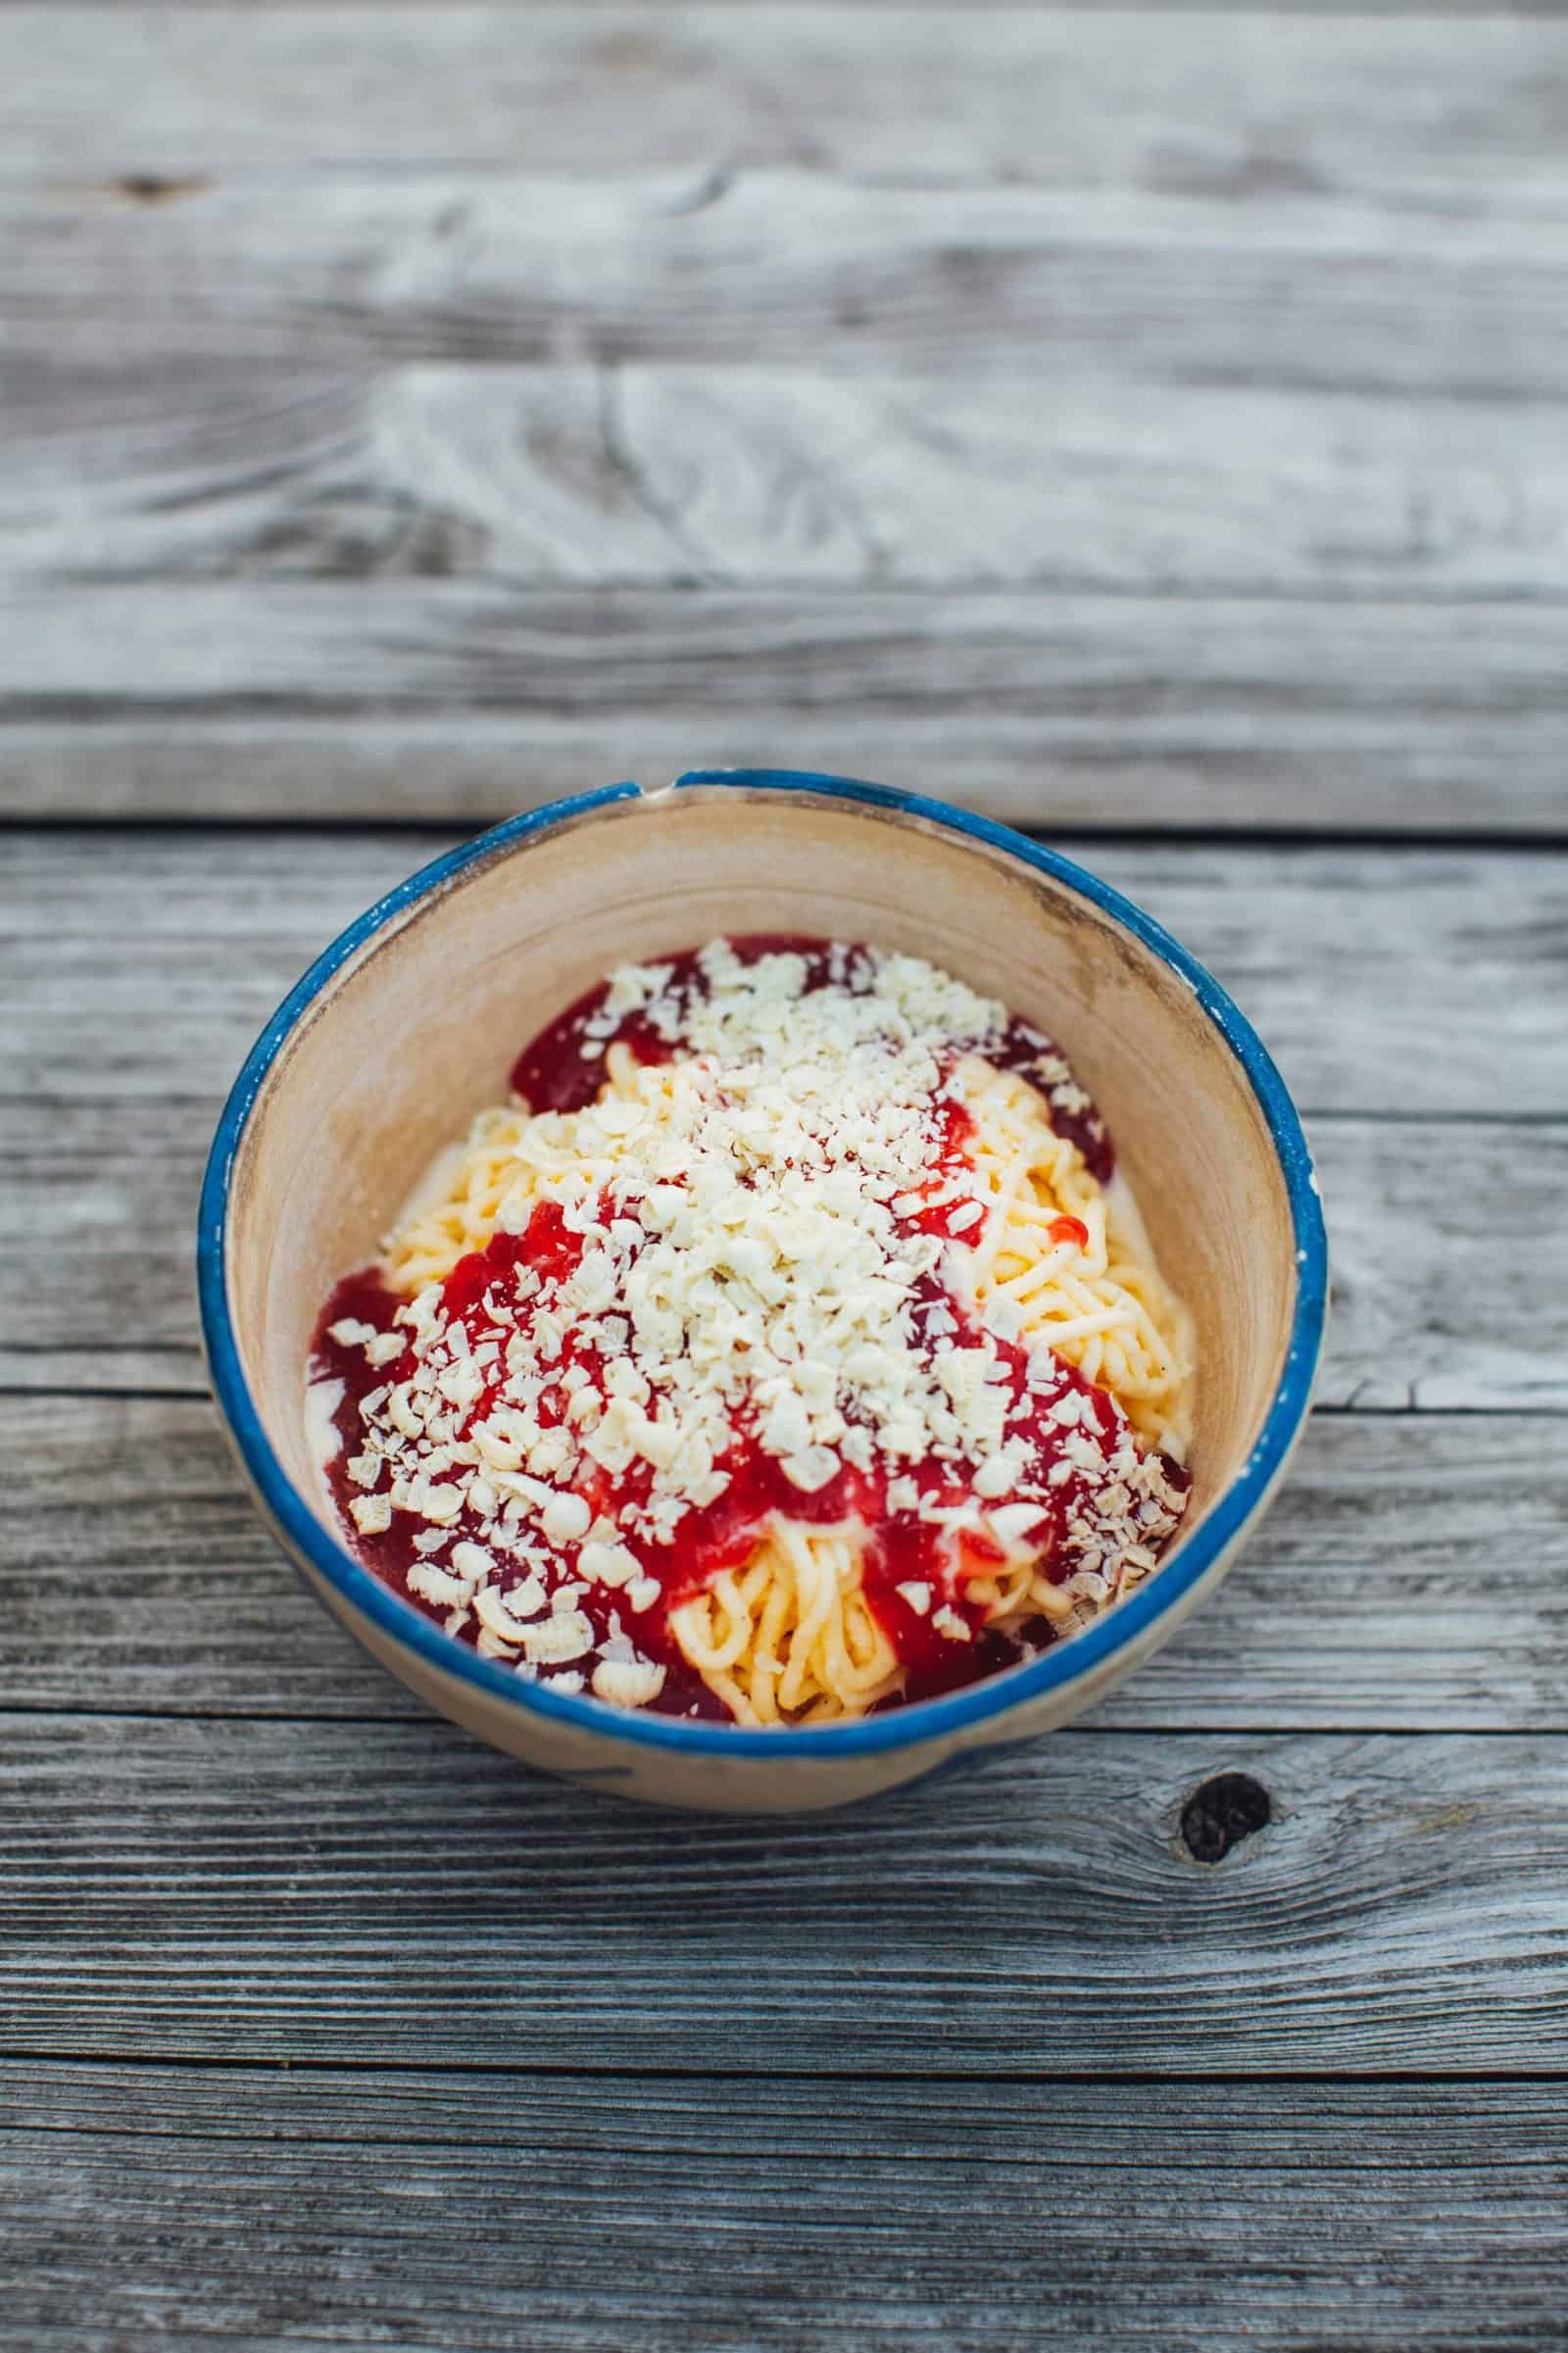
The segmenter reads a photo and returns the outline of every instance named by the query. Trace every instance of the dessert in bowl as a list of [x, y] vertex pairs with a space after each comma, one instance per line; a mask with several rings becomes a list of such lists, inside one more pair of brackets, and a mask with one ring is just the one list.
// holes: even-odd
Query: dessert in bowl
[[328, 949], [263, 1034], [223, 1115], [204, 1194], [200, 1250], [204, 1326], [219, 1397], [259, 1501], [311, 1583], [377, 1656], [440, 1710], [519, 1758], [630, 1795], [686, 1805], [775, 1811], [836, 1804], [1066, 1721], [1156, 1646], [1216, 1579], [1274, 1486], [1304, 1417], [1325, 1311], [1323, 1230], [1303, 1138], [1268, 1056], [1215, 983], [1135, 907], [1051, 852], [946, 807], [834, 779], [730, 772], [581, 797], [504, 825], [415, 876]]

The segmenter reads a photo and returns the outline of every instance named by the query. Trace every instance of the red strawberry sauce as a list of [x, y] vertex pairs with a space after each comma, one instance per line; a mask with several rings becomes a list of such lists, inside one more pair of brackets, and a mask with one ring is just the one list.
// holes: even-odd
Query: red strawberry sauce
[[[769, 1512], [818, 1524], [858, 1519], [868, 1533], [863, 1592], [905, 1666], [904, 1700], [931, 1696], [1017, 1662], [1019, 1642], [981, 1629], [982, 1610], [952, 1588], [946, 1532], [909, 1508], [892, 1509], [880, 1452], [870, 1473], [847, 1463], [824, 1489], [805, 1494], [759, 1445], [742, 1410], [728, 1451], [717, 1461], [730, 1483], [715, 1502], [688, 1512], [665, 1547], [626, 1534], [625, 1541], [662, 1592], [650, 1609], [633, 1611], [624, 1593], [590, 1584], [578, 1602], [602, 1638], [618, 1628], [667, 1671], [658, 1712], [724, 1719], [726, 1711], [680, 1656], [666, 1623], [666, 1612], [723, 1569], [744, 1564]], [[321, 1311], [311, 1376], [344, 1385], [334, 1415], [340, 1447], [326, 1474], [348, 1543], [381, 1579], [438, 1623], [447, 1613], [409, 1593], [408, 1573], [421, 1557], [413, 1541], [425, 1524], [412, 1512], [396, 1511], [385, 1535], [359, 1536], [347, 1512], [358, 1492], [345, 1468], [362, 1445], [361, 1400], [408, 1378], [416, 1365], [412, 1333], [394, 1320], [404, 1302], [371, 1268], [341, 1281]], [[574, 1269], [584, 1246], [554, 1202], [540, 1202], [522, 1234], [496, 1233], [485, 1250], [460, 1260], [443, 1284], [443, 1311], [466, 1325], [470, 1350], [498, 1339], [504, 1352], [459, 1429], [462, 1438], [502, 1399], [505, 1339], [541, 1301], [522, 1269], [541, 1278], [544, 1301]], [[992, 1335], [989, 1343], [1015, 1408], [1006, 1437], [1028, 1456], [1017, 1484], [1049, 1495], [1048, 1514], [1028, 1541], [1045, 1548], [1086, 1503], [1090, 1488], [1076, 1465], [1051, 1487], [1049, 1473], [1072, 1454], [1052, 1410], [1072, 1391], [1088, 1400], [1080, 1434], [1108, 1456], [1126, 1430], [1119, 1406], [1058, 1359], [1054, 1388], [1030, 1392], [1025, 1350]], [[587, 1036], [609, 989], [601, 984], [548, 1025], [516, 1060], [514, 1089], [535, 1109], [573, 1110], [593, 1101], [604, 1082], [608, 1038]], [[641, 1458], [613, 1478], [584, 1454], [571, 1484], [595, 1511], [613, 1521], [647, 1496], [652, 1470]], [[858, 956], [815, 941], [758, 936], [735, 944], [744, 957], [788, 948], [808, 956], [808, 986], [857, 985]], [[985, 1346], [979, 1327], [934, 1274], [922, 1277], [912, 1298], [916, 1332], [931, 1310], [956, 1318], [956, 1346]], [[360, 1345], [339, 1345], [329, 1328], [346, 1317], [406, 1336], [401, 1357], [371, 1368]], [[921, 1497], [958, 1504], [966, 1495], [964, 1466], [930, 1460], [905, 1470]], [[943, 1134], [927, 1190], [937, 1191], [962, 1155], [971, 1121], [958, 1103], [943, 1103]], [[1002, 1038], [982, 1042], [990, 1059], [1019, 1069], [1054, 1048], [1014, 1020]], [[946, 1639], [898, 1588], [931, 1585], [936, 1608], [950, 1598], [973, 1633], [968, 1643]], [[1111, 1150], [1092, 1106], [1068, 1124], [1097, 1174], [1109, 1176]], [[613, 1029], [646, 1061], [668, 1059], [676, 1048], [636, 1013]], [[557, 1372], [577, 1366], [603, 1396], [605, 1360], [568, 1328]], [[696, 953], [674, 956], [668, 992], [690, 1004], [703, 990]], [[547, 1388], [537, 1415], [546, 1428], [562, 1418], [570, 1394], [557, 1382]], [[916, 1208], [904, 1223], [930, 1232], [944, 1232], [954, 1204]], [[576, 1545], [555, 1546], [546, 1584], [572, 1578]], [[1003, 1557], [985, 1537], [961, 1536], [972, 1568]], [[487, 1542], [481, 1523], [466, 1505], [449, 1541]], [[518, 1583], [538, 1562], [512, 1566], [501, 1553], [504, 1586]], [[1025, 1630], [1031, 1645], [1052, 1640], [1047, 1620]], [[472, 1642], [478, 1630], [471, 1616], [457, 1638]]]

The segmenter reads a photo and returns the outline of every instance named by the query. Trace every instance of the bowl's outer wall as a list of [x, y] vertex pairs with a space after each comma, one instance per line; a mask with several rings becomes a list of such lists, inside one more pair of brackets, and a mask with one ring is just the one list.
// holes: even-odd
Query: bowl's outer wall
[[[528, 1035], [615, 963], [692, 945], [719, 932], [795, 931], [864, 940], [929, 956], [1058, 1037], [1105, 1114], [1167, 1274], [1193, 1307], [1200, 1347], [1194, 1501], [1183, 1544], [1249, 1460], [1280, 1381], [1298, 1297], [1297, 1236], [1278, 1152], [1252, 1085], [1184, 976], [1089, 900], [994, 844], [883, 806], [764, 789], [703, 787], [612, 798], [496, 847], [395, 912], [316, 993], [267, 1073], [235, 1147], [228, 1186], [223, 1283], [240, 1364], [263, 1427], [293, 1485], [336, 1542], [304, 1431], [300, 1389], [316, 1317], [334, 1280], [368, 1260], [413, 1184], [478, 1107], [506, 1097], [510, 1065]], [[443, 1712], [529, 1762], [666, 1802], [782, 1807], [831, 1804], [928, 1770], [956, 1745], [989, 1745], [1064, 1721], [1159, 1643], [1224, 1565], [1216, 1559], [1189, 1595], [1096, 1669], [951, 1738], [891, 1747], [858, 1760], [791, 1754], [789, 1735], [769, 1759], [679, 1755], [614, 1737], [598, 1709], [591, 1728], [562, 1723], [446, 1672], [368, 1618], [280, 1531], [312, 1581], [383, 1662]]]

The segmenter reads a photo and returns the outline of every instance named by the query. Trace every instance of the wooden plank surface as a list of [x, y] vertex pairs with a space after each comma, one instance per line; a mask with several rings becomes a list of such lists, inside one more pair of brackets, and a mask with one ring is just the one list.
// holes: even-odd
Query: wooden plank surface
[[[1198, 711], [1193, 677], [1176, 671], [1128, 694], [1129, 717], [1112, 737], [1065, 709], [1024, 718], [987, 712], [858, 716], [851, 698], [792, 710], [780, 689], [763, 688], [748, 713], [590, 709], [564, 720], [529, 708], [425, 717], [350, 708], [337, 714], [162, 712], [104, 717], [89, 694], [63, 697], [55, 717], [0, 724], [0, 819], [121, 821], [130, 818], [254, 822], [270, 806], [281, 822], [418, 820], [430, 816], [471, 830], [559, 797], [630, 775], [668, 779], [691, 765], [792, 765], [874, 779], [959, 803], [1012, 824], [1061, 834], [1198, 830], [1336, 839], [1399, 836], [1564, 839], [1564, 803], [1549, 695], [1522, 685], [1518, 710], [1487, 715], [1445, 711], [1441, 662], [1403, 708], [1375, 718], [1342, 707], [1333, 676], [1320, 671], [1271, 693], [1223, 685]], [[1456, 662], [1494, 638], [1493, 617], [1463, 612], [1446, 631]], [[1086, 615], [1119, 645], [1126, 619], [1107, 605]], [[1300, 643], [1316, 638], [1315, 609], [1295, 614]], [[935, 653], [916, 633], [910, 676]]]
[[1039, 587], [1085, 594], [1474, 599], [1562, 597], [1568, 514], [1556, 401], [1434, 395], [1416, 400], [1299, 386], [1067, 375], [1042, 385], [1038, 371], [848, 376], [823, 367], [400, 366], [326, 369], [215, 360], [84, 374], [41, 360], [13, 370], [0, 467], [5, 577], [27, 584], [484, 575], [523, 587], [807, 584], [816, 591]]
[[[1568, 1637], [1560, 1601], [1568, 1577], [1568, 1459], [1556, 1434], [1529, 1415], [1423, 1413], [1392, 1417], [1317, 1415], [1279, 1501], [1214, 1601], [1148, 1667], [1094, 1710], [1094, 1726], [1146, 1732], [1377, 1729], [1568, 1732]], [[252, 1510], [206, 1398], [0, 1395], [0, 1454], [12, 1464], [12, 1507], [0, 1520], [0, 1612], [8, 1629], [6, 1702], [14, 1709], [359, 1718], [423, 1717], [421, 1705], [368, 1659], [303, 1589]]]
[[[1004, 2083], [955, 2087], [938, 2103], [917, 2085], [764, 2079], [465, 2077], [460, 2087], [416, 2075], [59, 2066], [0, 2077], [0, 2196], [13, 2257], [0, 2344], [51, 2346], [68, 2304], [83, 2353], [121, 2353], [130, 2329], [245, 2344], [352, 2342], [501, 2353], [529, 2348], [924, 2347], [951, 2353], [1104, 2342], [1187, 2353], [1313, 2347], [1406, 2353], [1417, 2343], [1527, 2347], [1547, 2340], [1560, 2311], [1568, 2112], [1561, 2086], [1298, 2086], [1284, 2115], [1277, 2089], [1244, 2085]], [[469, 2216], [466, 2231], [420, 2231], [431, 2205]]]
[[1568, 270], [1563, 261], [1564, 211], [1553, 182], [1537, 203], [1385, 205], [1310, 192], [1260, 212], [1220, 193], [1174, 197], [1134, 187], [1105, 193], [1088, 210], [1074, 189], [864, 184], [806, 170], [746, 172], [721, 185], [688, 170], [597, 178], [444, 170], [199, 182], [150, 206], [110, 187], [88, 206], [74, 189], [0, 182], [0, 307], [12, 319], [17, 353], [83, 368], [281, 357], [308, 348], [313, 364], [429, 361], [557, 362], [577, 358], [789, 366], [829, 340], [840, 372], [906, 367], [964, 376], [987, 359], [1064, 372], [1135, 363], [1138, 377], [1295, 383], [1332, 390], [1553, 396], [1568, 357]]
[[[1567, 1108], [1564, 982], [1568, 974], [1568, 858], [1509, 851], [1403, 850], [1370, 859], [1351, 849], [1173, 848], [1157, 843], [1086, 845], [1085, 861], [1159, 918], [1230, 988], [1263, 1036], [1304, 1112], [1561, 1119]], [[446, 844], [441, 837], [387, 833], [221, 835], [129, 830], [96, 835], [0, 834], [0, 991], [28, 1001], [28, 1021], [0, 1033], [0, 1094], [100, 1102], [176, 1096], [217, 1103], [276, 1002], [340, 927]]]
[[1117, 9], [967, 8], [961, 41], [944, 10], [894, 6], [629, 7], [529, 6], [525, 39], [513, 7], [251, 7], [239, 12], [20, 6], [5, 13], [29, 74], [0, 89], [0, 149], [5, 176], [57, 175], [74, 156], [145, 176], [449, 165], [457, 154], [470, 170], [636, 171], [804, 165], [877, 178], [1045, 183], [1091, 190], [1149, 184], [1179, 196], [1218, 190], [1240, 205], [1276, 205], [1305, 192], [1495, 202], [1499, 189], [1548, 202], [1558, 191], [1557, 103], [1568, 75], [1568, 38], [1549, 11], [1460, 22], [1381, 23], [1366, 9], [1315, 21], [1298, 11], [1185, 11], [1173, 21]]
[[[108, 2353], [197, 2343], [450, 2348], [1160, 2346], [1544, 2352], [1560, 2337], [1568, 2244], [1565, 1633], [1568, 1086], [1568, 535], [1559, 408], [1568, 361], [1568, 27], [1560, 12], [1106, 10], [889, 6], [885, 5], [0, 7], [0, 1609], [10, 1634], [0, 1725], [0, 2346]], [[838, 1820], [663, 1820], [531, 1778], [425, 1715], [308, 1600], [249, 1511], [201, 1387], [188, 1270], [195, 1186], [219, 1101], [267, 1011], [329, 935], [458, 830], [613, 777], [747, 762], [838, 768], [966, 801], [1058, 838], [1159, 915], [1236, 990], [1309, 1116], [1334, 1242], [1336, 1305], [1319, 1413], [1274, 1513], [1210, 1607], [1078, 1729]], [[1187, 1803], [1221, 1772], [1255, 1778], [1271, 1819], [1209, 1865], [1183, 1840]]]
[[1563, 505], [1553, 417], [1566, 353], [1559, 133], [1568, 28], [1552, 23], [976, 10], [959, 44], [938, 11], [814, 8], [539, 11], [462, 7], [390, 11], [10, 10], [3, 20], [27, 71], [0, 80], [0, 311], [9, 322], [0, 490], [0, 805], [22, 812], [487, 816], [619, 773], [768, 759], [894, 777], [1036, 823], [1563, 834]]
[[[1070, 1731], [836, 1818], [659, 1817], [531, 1776], [439, 1725], [50, 1716], [0, 1718], [0, 1789], [11, 1829], [0, 1911], [0, 1996], [10, 2052], [636, 2070], [656, 2042], [663, 2066], [704, 2071], [742, 2053], [788, 2050], [790, 2066], [821, 2073], [968, 2074], [1182, 2069], [1191, 2075], [1333, 2070], [1540, 2075], [1568, 2068], [1568, 1944], [1561, 1904], [1568, 1823], [1568, 1740], [1549, 1735], [1187, 1734]], [[1274, 1819], [1215, 1864], [1195, 1863], [1180, 1840], [1186, 1803], [1221, 1771], [1247, 1773], [1267, 1792]]]
[[1555, 605], [1348, 603], [1027, 593], [695, 591], [516, 591], [500, 582], [264, 580], [16, 588], [0, 595], [0, 815], [290, 820], [429, 818], [473, 825], [626, 775], [662, 782], [690, 765], [792, 765], [874, 778], [978, 807], [1012, 823], [1062, 830], [1261, 829], [1299, 835], [1568, 836], [1562, 766], [1565, 616]]

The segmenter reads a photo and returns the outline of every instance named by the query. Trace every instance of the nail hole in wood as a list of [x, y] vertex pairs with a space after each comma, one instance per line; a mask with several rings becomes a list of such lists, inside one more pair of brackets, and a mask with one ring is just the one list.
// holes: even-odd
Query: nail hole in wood
[[1193, 1859], [1203, 1864], [1218, 1864], [1238, 1843], [1266, 1826], [1272, 1817], [1268, 1792], [1250, 1775], [1226, 1772], [1205, 1782], [1191, 1795], [1183, 1809], [1180, 1823], [1182, 1840]]

